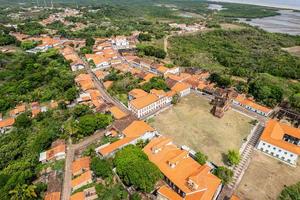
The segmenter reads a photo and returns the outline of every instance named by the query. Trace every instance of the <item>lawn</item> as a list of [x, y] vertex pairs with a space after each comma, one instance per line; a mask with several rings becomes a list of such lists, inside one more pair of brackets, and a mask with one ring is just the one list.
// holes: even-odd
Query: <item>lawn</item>
[[234, 149], [239, 150], [244, 138], [249, 134], [252, 127], [250, 123], [251, 119], [243, 115], [232, 110], [227, 111], [222, 119], [214, 117], [210, 112], [211, 106], [207, 100], [195, 94], [190, 94], [190, 95], [181, 99], [179, 103], [171, 108], [161, 113], [152, 120], [149, 123], [164, 135], [170, 136], [179, 145], [186, 145], [199, 152], [199, 150], [208, 155], [209, 160], [219, 165], [224, 164], [222, 160], [222, 154], [226, 153], [230, 149]]
[[276, 199], [285, 185], [289, 185], [297, 183], [300, 179], [300, 167], [291, 167], [285, 164], [258, 151], [254, 151], [251, 162], [248, 169], [247, 169], [241, 182], [237, 190], [237, 194], [240, 198], [244, 200], [261, 199], [267, 200], [272, 199]]

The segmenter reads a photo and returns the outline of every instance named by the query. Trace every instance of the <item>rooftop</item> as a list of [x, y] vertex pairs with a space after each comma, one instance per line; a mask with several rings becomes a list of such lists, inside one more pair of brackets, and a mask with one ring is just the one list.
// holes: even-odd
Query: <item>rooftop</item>
[[87, 171], [85, 172], [78, 177], [72, 180], [71, 183], [72, 188], [73, 188], [92, 179], [92, 175], [91, 171]]
[[[210, 172], [211, 168], [207, 165], [202, 165], [202, 166], [190, 157], [189, 156], [187, 151], [179, 149], [178, 147], [171, 142], [166, 142], [166, 137], [161, 136], [152, 140], [148, 143], [144, 149], [144, 151], [148, 156], [150, 161], [154, 163], [166, 177], [178, 187], [182, 191], [186, 194], [185, 199], [190, 200], [211, 200], [215, 194], [221, 182], [221, 180], [215, 176]], [[165, 188], [163, 188], [164, 194], [168, 193], [173, 194]]]
[[284, 135], [286, 134], [295, 138], [300, 139], [300, 129], [292, 127], [286, 124], [281, 123], [275, 120], [271, 119], [267, 123], [263, 132], [260, 139], [274, 145], [287, 150], [298, 155], [300, 155], [300, 146], [291, 143], [283, 140]]
[[83, 157], [78, 159], [74, 161], [73, 160], [72, 167], [72, 173], [75, 174], [83, 169], [89, 169], [90, 167], [90, 157]]
[[125, 113], [117, 107], [116, 106], [112, 106], [114, 107], [109, 108], [110, 113], [111, 112], [115, 119], [120, 119], [127, 116], [127, 114]]
[[137, 109], [141, 109], [155, 102], [159, 99], [156, 95], [152, 94], [147, 94], [147, 95], [130, 101], [130, 104], [133, 106]]
[[128, 93], [130, 96], [131, 96], [135, 98], [139, 98], [145, 96], [149, 95], [148, 94], [148, 93], [141, 89], [134, 89], [132, 90]]

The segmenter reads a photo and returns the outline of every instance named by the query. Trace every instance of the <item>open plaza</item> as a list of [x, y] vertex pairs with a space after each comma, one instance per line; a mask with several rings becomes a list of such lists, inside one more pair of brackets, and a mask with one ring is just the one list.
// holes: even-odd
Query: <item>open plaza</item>
[[252, 119], [233, 110], [229, 110], [223, 118], [217, 118], [210, 113], [211, 106], [208, 100], [193, 93], [181, 99], [179, 103], [171, 108], [159, 114], [150, 120], [151, 125], [154, 127], [164, 135], [171, 137], [179, 145], [185, 145], [196, 151], [200, 151], [208, 155], [210, 161], [211, 161], [218, 165], [222, 165], [224, 154], [226, 154], [228, 150], [234, 149], [239, 150], [244, 140], [250, 132], [253, 126], [251, 123]]

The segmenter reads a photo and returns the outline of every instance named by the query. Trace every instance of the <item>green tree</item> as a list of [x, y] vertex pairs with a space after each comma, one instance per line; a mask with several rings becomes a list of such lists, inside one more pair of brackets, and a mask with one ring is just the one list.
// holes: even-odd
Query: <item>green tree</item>
[[112, 168], [108, 161], [104, 160], [105, 159], [101, 159], [98, 157], [94, 157], [91, 162], [91, 169], [97, 177], [106, 178], [112, 176]]
[[204, 165], [206, 162], [208, 158], [209, 157], [201, 152], [197, 152], [195, 155], [195, 159], [199, 164]]
[[180, 99], [178, 94], [176, 93], [172, 98], [172, 99], [171, 103], [175, 105], [179, 102], [179, 98]]
[[72, 87], [70, 88], [66, 91], [65, 96], [66, 100], [71, 101], [72, 101], [76, 98], [78, 94], [78, 89], [77, 91], [76, 87]]
[[63, 127], [62, 125], [64, 132], [66, 132], [69, 136], [73, 136], [77, 134], [78, 130], [77, 124], [75, 120], [72, 118], [68, 119], [68, 120], [64, 122]]
[[140, 193], [134, 193], [134, 194], [130, 196], [130, 200], [141, 200], [142, 199], [140, 195], [138, 194]]
[[238, 165], [240, 161], [241, 158], [239, 152], [235, 150], [229, 150], [226, 156], [228, 163], [230, 166]]
[[32, 185], [28, 185], [26, 184], [20, 185], [18, 184], [14, 189], [9, 192], [9, 193], [11, 196], [11, 200], [25, 200], [32, 199], [37, 197], [36, 192], [35, 193], [36, 186]]
[[289, 99], [290, 104], [295, 108], [299, 110], [300, 110], [300, 93], [295, 93], [297, 94], [292, 95]]
[[150, 79], [151, 80], [145, 83], [141, 86], [142, 89], [148, 92], [150, 92], [151, 89], [163, 90], [165, 91], [169, 90], [169, 89], [164, 79], [160, 77], [154, 77]]
[[95, 44], [95, 40], [91, 37], [88, 37], [86, 40], [86, 46], [91, 47]]
[[284, 187], [284, 188], [281, 192], [278, 198], [278, 200], [296, 200], [300, 199], [300, 182], [297, 183], [293, 185]]
[[126, 185], [132, 185], [141, 190], [147, 192], [153, 191], [155, 184], [162, 176], [158, 168], [152, 163], [148, 159], [147, 155], [138, 147], [130, 145], [117, 152], [114, 161], [115, 167], [116, 165], [117, 172]]
[[28, 112], [24, 112], [26, 113], [23, 113], [18, 116], [17, 116], [14, 126], [18, 128], [26, 128], [30, 126], [31, 124], [31, 119]]
[[20, 47], [25, 50], [33, 49], [33, 48], [37, 46], [38, 43], [34, 41], [30, 41], [29, 40], [25, 41], [21, 42], [21, 43]]
[[75, 119], [76, 118], [89, 114], [92, 114], [92, 110], [88, 107], [90, 106], [79, 104], [78, 104], [73, 108], [72, 113]]
[[220, 178], [223, 184], [228, 184], [232, 179], [233, 175], [233, 171], [228, 168], [227, 168], [223, 166], [216, 168], [213, 172], [214, 176], [215, 175], [219, 178]]
[[147, 33], [140, 33], [138, 37], [138, 40], [141, 41], [151, 41], [151, 35]]

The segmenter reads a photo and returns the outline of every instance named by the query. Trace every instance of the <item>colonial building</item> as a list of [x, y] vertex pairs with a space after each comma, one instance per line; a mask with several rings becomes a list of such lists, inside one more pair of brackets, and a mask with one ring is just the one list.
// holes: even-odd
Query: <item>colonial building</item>
[[297, 165], [298, 157], [300, 153], [300, 129], [292, 127], [286, 124], [281, 123], [272, 119], [268, 121], [262, 134], [257, 148], [263, 152], [282, 161], [291, 165]]
[[221, 180], [211, 173], [212, 169], [207, 165], [201, 165], [192, 158], [190, 157], [189, 153], [185, 150], [180, 149], [172, 143], [171, 139], [162, 136], [153, 139], [147, 144], [143, 150], [147, 155], [150, 161], [154, 163], [160, 170], [164, 175], [165, 185], [159, 188], [157, 196], [157, 199], [162, 200], [212, 200], [216, 199], [221, 189]]
[[[143, 118], [154, 113], [163, 108], [171, 104], [172, 98], [172, 93], [170, 92], [165, 92], [162, 90], [157, 90], [153, 89], [146, 95], [133, 99], [129, 101], [128, 106], [129, 110], [133, 112], [138, 118]], [[130, 95], [130, 98], [132, 98], [132, 95]]]
[[121, 135], [120, 140], [119, 140], [115, 142], [106, 144], [99, 147], [95, 149], [97, 154], [98, 154], [103, 157], [110, 157], [112, 156], [119, 150], [130, 144], [135, 144], [140, 140], [144, 140], [144, 141], [152, 139], [157, 133], [157, 131], [153, 128], [143, 121], [133, 121], [129, 126], [122, 131]]
[[243, 95], [238, 95], [236, 99], [233, 100], [233, 103], [237, 105], [241, 106], [250, 111], [254, 112], [258, 114], [266, 117], [270, 115], [271, 114], [273, 110], [269, 108], [258, 104], [252, 100], [244, 97]]

